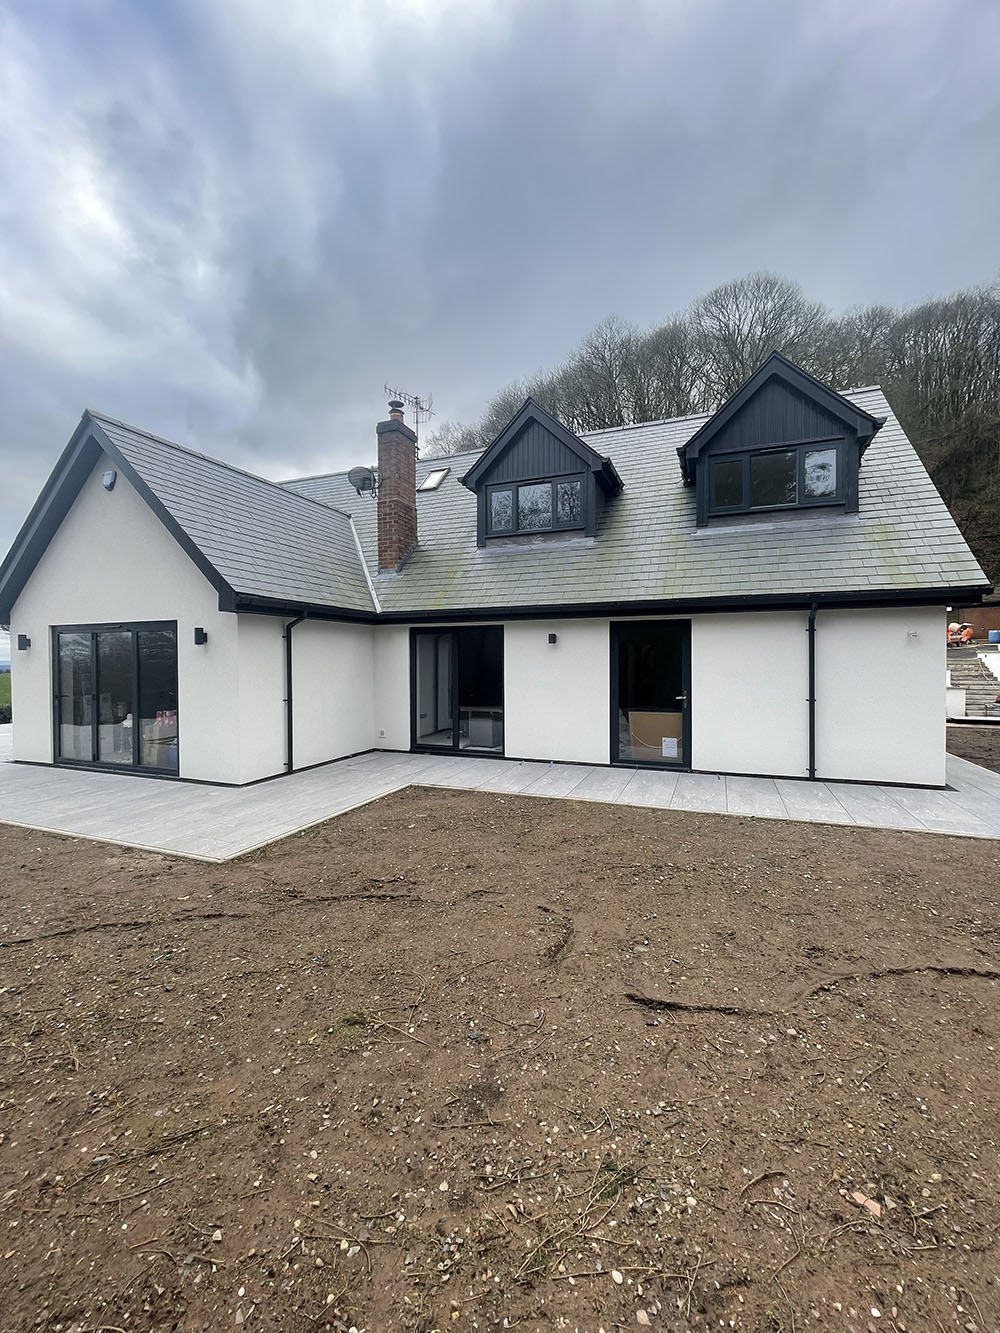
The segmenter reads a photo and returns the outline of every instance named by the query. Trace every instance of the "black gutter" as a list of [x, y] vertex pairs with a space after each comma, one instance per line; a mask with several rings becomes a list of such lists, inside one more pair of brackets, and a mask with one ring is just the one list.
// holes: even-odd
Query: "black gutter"
[[816, 780], [816, 617], [818, 609], [818, 603], [814, 601], [810, 608], [807, 629], [808, 641], [808, 775], [810, 780]]
[[285, 644], [285, 679], [286, 693], [284, 701], [286, 712], [286, 752], [285, 771], [291, 773], [294, 769], [293, 734], [293, 674], [292, 631], [296, 626], [307, 618], [307, 613], [304, 612], [286, 624], [283, 637]]
[[589, 603], [563, 603], [513, 606], [509, 605], [433, 610], [356, 611], [316, 604], [238, 595], [231, 610], [257, 614], [291, 615], [335, 621], [381, 624], [408, 624], [516, 620], [609, 617], [614, 618], [762, 610], [804, 611], [813, 606], [849, 609], [925, 606], [978, 605], [992, 589], [987, 585], [938, 589], [891, 589], [849, 593], [749, 594], [724, 597]]

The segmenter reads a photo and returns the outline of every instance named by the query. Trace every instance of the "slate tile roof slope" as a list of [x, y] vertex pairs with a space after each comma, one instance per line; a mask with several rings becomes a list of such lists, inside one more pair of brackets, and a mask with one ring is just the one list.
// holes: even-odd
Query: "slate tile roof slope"
[[373, 603], [348, 515], [300, 494], [97, 413], [89, 413], [197, 547], [237, 594], [312, 603], [333, 609], [373, 612]]
[[694, 487], [683, 486], [676, 451], [709, 417], [701, 415], [589, 433], [581, 437], [615, 462], [625, 490], [606, 505], [596, 537], [530, 539], [478, 548], [476, 544], [476, 501], [458, 481], [479, 454], [418, 462], [418, 481], [436, 466], [452, 469], [438, 490], [418, 494], [418, 548], [399, 573], [377, 574], [375, 504], [358, 498], [343, 473], [285, 482], [285, 486], [352, 511], [383, 611], [401, 612], [730, 597], [754, 594], [797, 594], [971, 587], [988, 582], [878, 387], [848, 391], [844, 395], [872, 414], [888, 418], [863, 456], [858, 515], [776, 515], [767, 521], [731, 522], [696, 528]]

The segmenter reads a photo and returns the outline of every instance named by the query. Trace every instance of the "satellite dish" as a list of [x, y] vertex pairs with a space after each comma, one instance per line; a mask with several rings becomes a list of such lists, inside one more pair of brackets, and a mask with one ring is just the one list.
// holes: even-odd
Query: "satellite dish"
[[359, 496], [368, 493], [373, 495], [377, 494], [377, 474], [374, 468], [363, 466], [357, 466], [348, 471], [348, 481], [354, 488]]

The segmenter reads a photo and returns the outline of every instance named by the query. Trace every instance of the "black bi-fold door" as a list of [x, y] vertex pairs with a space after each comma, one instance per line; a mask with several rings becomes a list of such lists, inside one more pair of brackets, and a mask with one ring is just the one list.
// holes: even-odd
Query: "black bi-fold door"
[[53, 649], [55, 665], [55, 758], [57, 762], [174, 775], [178, 772], [178, 739], [177, 635], [175, 622], [95, 626], [64, 626], [53, 629]]
[[680, 768], [690, 768], [690, 621], [667, 620], [663, 621], [619, 622], [611, 624], [612, 762]]
[[411, 681], [412, 745], [415, 749], [503, 754], [503, 630], [501, 626], [473, 626], [454, 629], [413, 630], [411, 638]]

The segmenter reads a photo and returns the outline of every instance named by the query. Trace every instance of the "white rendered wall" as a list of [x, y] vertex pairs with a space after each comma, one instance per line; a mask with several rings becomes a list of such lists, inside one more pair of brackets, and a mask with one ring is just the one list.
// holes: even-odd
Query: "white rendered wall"
[[865, 781], [941, 785], [945, 782], [945, 711], [941, 697], [943, 676], [946, 670], [945, 613], [942, 608], [916, 608], [912, 610], [820, 610], [817, 619], [817, 773], [820, 778], [845, 778]]
[[[12, 688], [14, 707], [14, 759], [47, 763], [53, 761], [52, 698], [54, 681], [49, 629], [52, 625], [161, 620], [178, 621], [179, 757], [181, 776], [224, 782], [240, 781], [237, 672], [237, 616], [218, 612], [218, 594], [119, 472], [114, 491], [104, 490], [100, 473], [114, 464], [100, 459], [12, 609], [11, 635], [27, 634], [32, 642], [28, 652], [12, 653]], [[195, 625], [208, 629], [208, 644], [196, 648], [192, 641]]]
[[238, 622], [239, 677], [239, 781], [245, 783], [283, 773], [285, 769], [286, 730], [285, 697], [285, 666], [283, 632], [285, 621], [277, 617], [240, 614], [234, 617]]
[[[504, 706], [505, 754], [510, 757], [605, 764], [610, 763], [610, 660], [609, 621], [587, 620], [519, 621], [504, 624]], [[548, 643], [549, 632], [558, 635], [555, 646]]]
[[692, 767], [700, 770], [799, 777], [808, 777], [808, 658], [807, 613], [753, 613], [699, 615], [692, 619], [691, 680]]
[[294, 764], [297, 769], [371, 749], [374, 743], [373, 630], [367, 626], [336, 622], [306, 620], [292, 630], [293, 664], [293, 714]]
[[977, 655], [981, 663], [996, 677], [1000, 680], [1000, 652], [993, 651], [991, 652], [982, 652]]
[[376, 748], [405, 751], [410, 750], [411, 738], [409, 627], [404, 625], [377, 626], [374, 633], [374, 691], [375, 733], [374, 744]]

